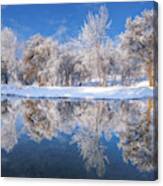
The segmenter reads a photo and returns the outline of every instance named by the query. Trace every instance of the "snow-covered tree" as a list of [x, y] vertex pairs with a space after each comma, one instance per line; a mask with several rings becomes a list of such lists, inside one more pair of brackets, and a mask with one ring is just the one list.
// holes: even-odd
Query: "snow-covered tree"
[[59, 85], [66, 86], [71, 86], [72, 84], [72, 75], [74, 72], [74, 68], [76, 61], [75, 57], [72, 53], [72, 51], [69, 51], [67, 47], [63, 46], [62, 45], [62, 50], [61, 59], [59, 65], [57, 74], [58, 74], [57, 82]]
[[9, 28], [6, 27], [2, 29], [1, 34], [1, 82], [5, 84], [12, 83], [16, 83], [17, 79], [17, 61], [16, 57], [17, 45], [17, 38], [14, 32]]
[[107, 39], [107, 30], [109, 26], [108, 16], [108, 12], [106, 7], [105, 6], [101, 6], [99, 10], [98, 14], [93, 15], [95, 14], [90, 13], [88, 14], [87, 19], [83, 27], [82, 28], [78, 38], [78, 42], [80, 46], [79, 48], [80, 50], [80, 54], [84, 63], [89, 71], [92, 71], [90, 79], [95, 78], [99, 80], [100, 81], [100, 85], [106, 85], [106, 76], [105, 78], [106, 71], [105, 73], [106, 62], [104, 59], [104, 55], [103, 50], [104, 52], [104, 46]]
[[56, 85], [57, 78], [57, 74], [56, 74], [59, 62], [59, 54], [60, 54], [59, 50], [59, 46], [58, 42], [49, 37], [50, 38], [44, 38], [43, 36], [39, 35], [35, 35], [32, 37], [27, 41], [24, 53], [24, 60], [23, 65], [24, 63], [24, 68], [22, 74], [22, 78], [25, 84], [29, 85], [34, 83], [39, 85], [40, 86], [52, 86]]
[[103, 77], [105, 78], [105, 82], [107, 80], [109, 84], [110, 85], [114, 85], [114, 83], [116, 83], [117, 78], [118, 74], [120, 77], [121, 71], [121, 66], [119, 64], [121, 56], [120, 55], [117, 45], [115, 45], [113, 41], [110, 39], [108, 39], [103, 49], [102, 56], [103, 54], [103, 66], [102, 64], [103, 68]]
[[152, 86], [154, 85], [154, 69], [157, 64], [156, 58], [157, 56], [156, 51], [157, 53], [157, 12], [153, 10], [146, 10], [142, 12], [140, 16], [136, 16], [136, 18], [132, 20], [131, 18], [128, 18], [126, 24], [126, 28], [125, 32], [120, 35], [121, 48], [122, 54], [125, 60], [124, 66], [126, 66], [128, 71], [132, 68], [136, 71], [136, 68], [141, 67], [138, 69], [143, 69], [143, 67], [146, 68], [147, 76], [149, 80], [149, 85]]
[[86, 80], [89, 75], [89, 73], [86, 67], [80, 57], [78, 53], [78, 49], [77, 49], [74, 41], [70, 41], [62, 45], [61, 50], [60, 61], [57, 73], [58, 75], [57, 82], [58, 85], [67, 86], [77, 86], [81, 84]]

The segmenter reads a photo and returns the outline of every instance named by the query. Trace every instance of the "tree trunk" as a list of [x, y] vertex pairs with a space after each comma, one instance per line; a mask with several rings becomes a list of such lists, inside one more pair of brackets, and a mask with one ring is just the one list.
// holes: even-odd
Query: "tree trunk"
[[7, 66], [6, 64], [4, 70], [2, 70], [1, 74], [1, 76], [3, 72], [4, 75], [4, 83], [7, 84], [8, 84], [9, 79], [9, 75]]
[[147, 74], [149, 82], [149, 86], [154, 86], [154, 81], [153, 68], [153, 63], [149, 62], [151, 63], [147, 63]]
[[99, 52], [100, 48], [100, 44], [97, 43], [96, 46], [96, 54], [97, 56], [96, 61], [97, 69], [97, 73], [99, 80], [99, 85], [102, 86], [107, 86], [105, 72], [102, 65], [102, 60], [100, 60], [100, 56]]
[[102, 81], [102, 86], [105, 87], [107, 87], [107, 83], [106, 78], [104, 75]]
[[69, 75], [67, 73], [65, 81], [66, 86], [69, 86]]

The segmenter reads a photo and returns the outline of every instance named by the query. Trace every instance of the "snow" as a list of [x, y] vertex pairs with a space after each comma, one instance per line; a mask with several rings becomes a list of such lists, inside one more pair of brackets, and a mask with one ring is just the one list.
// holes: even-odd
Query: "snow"
[[18, 87], [11, 85], [1, 85], [1, 93], [2, 95], [13, 96], [29, 98], [64, 98], [85, 99], [142, 99], [151, 97], [151, 99], [154, 95], [153, 92], [153, 88], [148, 86], [147, 82], [141, 82], [133, 86], [128, 87], [126, 86], [121, 86], [101, 87], [51, 87], [47, 87], [27, 86]]

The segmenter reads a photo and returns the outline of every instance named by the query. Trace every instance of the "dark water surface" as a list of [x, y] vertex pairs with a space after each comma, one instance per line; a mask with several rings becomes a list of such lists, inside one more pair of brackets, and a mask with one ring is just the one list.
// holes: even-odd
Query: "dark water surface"
[[39, 177], [62, 178], [116, 179], [153, 180], [157, 177], [157, 163], [156, 165], [157, 151], [155, 141], [155, 128], [153, 112], [153, 108], [149, 100], [138, 100], [118, 101], [114, 100], [104, 101], [90, 101], [48, 100], [42, 99], [38, 100], [8, 99], [6, 98], [1, 100], [1, 138], [2, 144], [1, 146], [2, 176], [9, 177]]

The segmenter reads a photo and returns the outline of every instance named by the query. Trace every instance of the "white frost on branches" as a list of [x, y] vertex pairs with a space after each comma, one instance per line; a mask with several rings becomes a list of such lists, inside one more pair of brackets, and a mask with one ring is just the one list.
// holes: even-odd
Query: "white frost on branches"
[[5, 84], [12, 83], [16, 83], [17, 79], [17, 73], [16, 75], [17, 65], [16, 55], [17, 47], [17, 38], [15, 34], [11, 29], [6, 27], [7, 28], [2, 29], [1, 34], [1, 79], [2, 83], [7, 83]]

